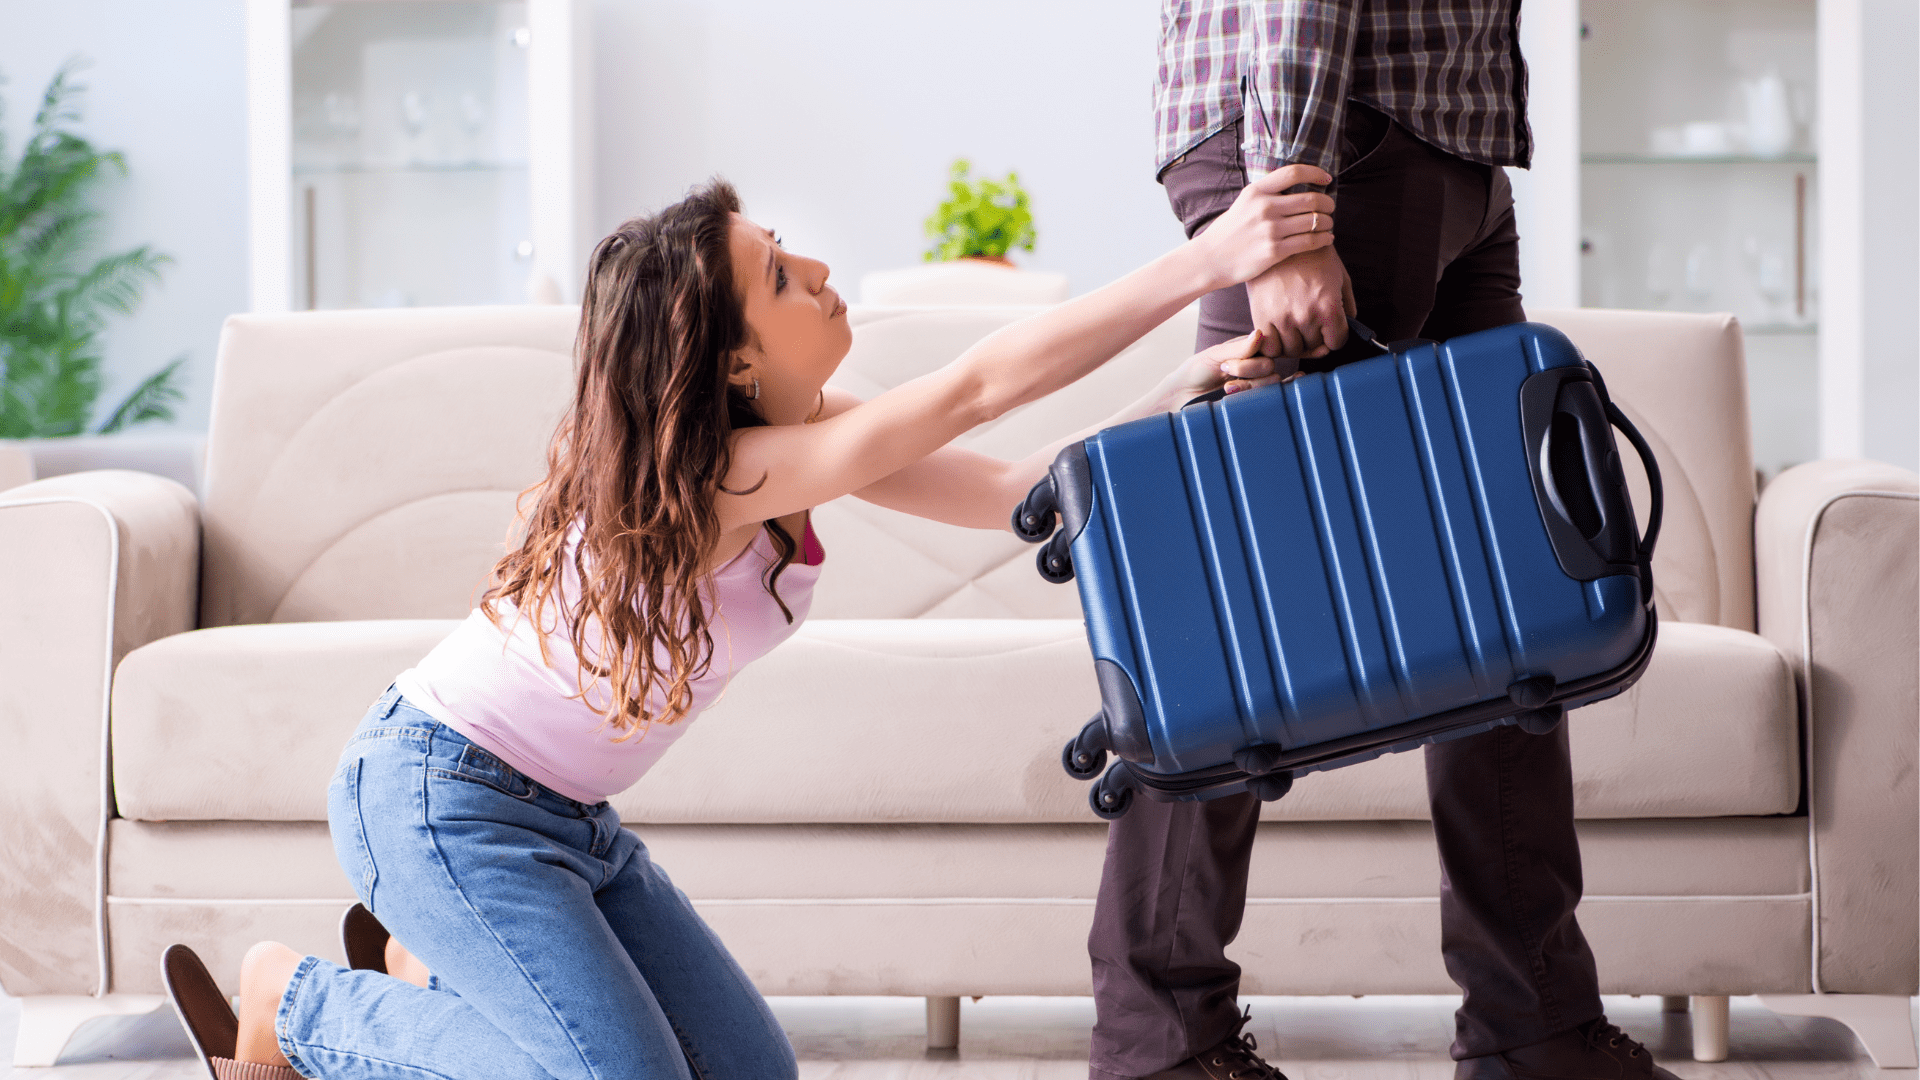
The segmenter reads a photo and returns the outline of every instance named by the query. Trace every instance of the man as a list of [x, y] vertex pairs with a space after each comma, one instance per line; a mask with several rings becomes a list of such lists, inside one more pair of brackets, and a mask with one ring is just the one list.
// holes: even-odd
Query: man
[[[1376, 351], [1347, 339], [1346, 314], [1356, 314], [1384, 340], [1451, 337], [1522, 320], [1515, 220], [1505, 166], [1527, 166], [1531, 148], [1515, 0], [1164, 0], [1156, 107], [1160, 180], [1190, 236], [1207, 226], [1252, 178], [1291, 162], [1317, 165], [1335, 177], [1334, 246], [1292, 258], [1245, 285], [1211, 294], [1201, 304], [1200, 348], [1261, 328], [1281, 368], [1326, 369]], [[1451, 1052], [1460, 1080], [1674, 1080], [1603, 1016], [1592, 955], [1573, 916], [1582, 888], [1565, 725], [1539, 737], [1509, 726], [1425, 749], [1431, 813], [1442, 864], [1440, 899], [1443, 962], [1464, 995]], [[1245, 794], [1199, 803], [1139, 799], [1113, 824], [1090, 942], [1097, 1010], [1091, 1058], [1093, 1080], [1260, 1080], [1281, 1075], [1257, 1056], [1236, 1005], [1239, 969], [1223, 955], [1240, 926], [1260, 802]]]

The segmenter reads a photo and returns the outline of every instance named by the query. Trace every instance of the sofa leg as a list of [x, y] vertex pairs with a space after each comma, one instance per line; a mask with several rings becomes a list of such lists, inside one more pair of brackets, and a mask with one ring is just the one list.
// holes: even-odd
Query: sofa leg
[[960, 1022], [960, 999], [956, 996], [927, 996], [926, 1006], [927, 1048], [938, 1050], [956, 1049], [958, 1045]]
[[1862, 1043], [1876, 1064], [1883, 1069], [1913, 1069], [1919, 1063], [1911, 1014], [1911, 999], [1905, 996], [1850, 994], [1829, 994], [1783, 995], [1763, 994], [1759, 1000], [1771, 1011], [1782, 1014], [1827, 1017], [1845, 1024]]
[[28, 996], [20, 999], [21, 1013], [13, 1060], [14, 1067], [45, 1067], [54, 1065], [71, 1038], [86, 1021], [107, 1016], [139, 1015], [151, 1012], [165, 1003], [165, 999], [156, 995], [109, 994], [103, 997], [76, 995], [50, 995]]
[[1729, 1013], [1729, 998], [1724, 995], [1694, 995], [1691, 1000], [1693, 1056], [1699, 1062], [1717, 1062], [1725, 1060], [1728, 1055]]
[[1689, 1012], [1690, 1000], [1688, 996], [1682, 995], [1661, 995], [1662, 1012], [1672, 1014], [1683, 1014]]

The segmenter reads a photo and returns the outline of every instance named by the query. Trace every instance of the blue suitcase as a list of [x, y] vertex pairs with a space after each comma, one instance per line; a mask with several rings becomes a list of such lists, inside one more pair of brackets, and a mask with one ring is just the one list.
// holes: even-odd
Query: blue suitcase
[[[1066, 448], [1014, 514], [1014, 531], [1037, 544], [1040, 573], [1060, 583], [1077, 577], [1103, 708], [1062, 751], [1067, 772], [1096, 782], [1089, 801], [1103, 819], [1124, 814], [1135, 790], [1160, 800], [1201, 800], [1247, 790], [1269, 801], [1285, 794], [1295, 777], [1509, 724], [1545, 734], [1572, 708], [1620, 693], [1643, 672], [1656, 638], [1650, 561], [1662, 514], [1660, 477], [1649, 446], [1608, 397], [1599, 372], [1553, 327], [1524, 322], [1446, 341], [1396, 343], [1379, 356], [1227, 398], [1212, 394], [1178, 411], [1117, 426]], [[1625, 433], [1645, 465], [1652, 499], [1645, 538], [1638, 536], [1612, 429]], [[1101, 776], [1109, 750], [1121, 759]]]

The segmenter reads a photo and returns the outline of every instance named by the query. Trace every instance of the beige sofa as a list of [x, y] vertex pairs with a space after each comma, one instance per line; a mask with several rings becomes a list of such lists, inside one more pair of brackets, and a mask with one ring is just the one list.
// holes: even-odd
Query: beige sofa
[[[17, 1062], [49, 1063], [80, 1019], [156, 1006], [159, 949], [176, 939], [193, 944], [227, 978], [250, 941], [269, 936], [330, 957], [350, 889], [331, 856], [323, 794], [338, 749], [368, 703], [467, 611], [508, 530], [516, 493], [539, 479], [547, 433], [566, 399], [574, 312], [547, 307], [236, 316], [222, 334], [204, 499], [153, 475], [101, 471], [41, 481], [0, 496], [0, 734], [9, 768], [0, 792], [0, 987], [26, 999]], [[1739, 327], [1721, 316], [1557, 310], [1537, 315], [1573, 335], [1656, 448], [1667, 483], [1667, 520], [1656, 565], [1662, 628], [1653, 664], [1634, 690], [1571, 717], [1587, 894], [1581, 912], [1607, 991], [1695, 996], [1701, 1056], [1723, 1055], [1725, 995], [1761, 992], [1777, 1009], [1841, 1016], [1885, 1065], [1914, 1063], [1907, 997], [1916, 992], [1916, 476], [1882, 464], [1831, 460], [1791, 470], [1754, 497]], [[1088, 993], [1085, 941], [1105, 836], [1058, 754], [1098, 701], [1073, 589], [1043, 583], [1013, 536], [954, 530], [843, 499], [816, 514], [828, 557], [810, 624], [741, 678], [652, 775], [616, 803], [768, 994], [926, 995], [937, 1039], [951, 1036], [959, 995]], [[1438, 949], [1437, 868], [1418, 754], [1307, 777], [1265, 813], [1238, 952], [1248, 994], [1451, 993]], [[855, 345], [838, 382], [867, 395], [940, 364], [1023, 309], [854, 309]], [[1016, 454], [1107, 414], [1189, 350], [1192, 316], [1176, 319], [1095, 375], [968, 438], [985, 450]]]

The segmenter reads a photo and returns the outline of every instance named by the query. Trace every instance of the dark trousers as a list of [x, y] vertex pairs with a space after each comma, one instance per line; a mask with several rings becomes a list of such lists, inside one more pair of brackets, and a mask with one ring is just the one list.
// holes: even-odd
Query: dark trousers
[[[1565, 726], [1539, 737], [1510, 726], [1425, 748], [1429, 799], [1442, 867], [1440, 902], [1443, 960], [1463, 994], [1451, 1056], [1474, 1057], [1530, 1044], [1602, 1015], [1593, 957], [1573, 915], [1583, 890]], [[1141, 797], [1112, 825], [1090, 941], [1097, 1012], [1090, 1063], [1095, 1080], [1146, 1076], [1209, 1049], [1235, 1030], [1240, 970], [1223, 953], [1240, 929], [1260, 802], [1245, 794], [1203, 802], [1164, 803]], [[1350, 104], [1345, 166], [1337, 179], [1334, 245], [1353, 279], [1359, 318], [1385, 340], [1421, 336], [1439, 340], [1522, 320], [1512, 193], [1502, 170], [1461, 160], [1422, 142], [1376, 112]], [[1186, 155], [1162, 176], [1170, 199], [1191, 237], [1229, 205], [1245, 182], [1236, 128], [1229, 128]], [[1238, 285], [1202, 299], [1199, 348], [1251, 331], [1246, 289]], [[1321, 371], [1369, 351], [1352, 345], [1302, 367]]]

